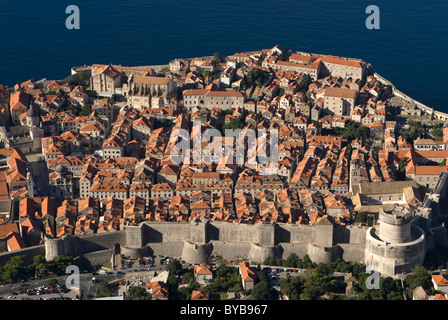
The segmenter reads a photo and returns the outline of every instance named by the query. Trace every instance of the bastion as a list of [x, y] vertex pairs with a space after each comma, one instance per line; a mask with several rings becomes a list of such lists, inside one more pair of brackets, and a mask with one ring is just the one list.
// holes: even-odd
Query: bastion
[[365, 262], [367, 266], [372, 266], [383, 275], [393, 276], [399, 274], [410, 272], [416, 264], [422, 264], [425, 256], [425, 233], [423, 229], [412, 223], [414, 216], [411, 211], [403, 207], [398, 207], [393, 210], [388, 212], [381, 210], [379, 214], [379, 227], [372, 227], [367, 230], [366, 237]]

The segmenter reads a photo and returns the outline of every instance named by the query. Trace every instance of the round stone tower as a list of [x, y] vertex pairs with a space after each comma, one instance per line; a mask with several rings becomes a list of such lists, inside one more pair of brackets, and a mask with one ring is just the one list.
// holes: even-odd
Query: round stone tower
[[372, 227], [367, 230], [366, 239], [365, 260], [366, 266], [374, 266], [383, 275], [395, 277], [406, 272], [410, 272], [416, 264], [422, 264], [425, 256], [425, 232], [420, 228], [412, 223], [414, 216], [409, 209], [402, 207], [397, 207], [390, 211], [381, 210], [379, 213], [379, 227]]
[[391, 243], [400, 243], [409, 242], [411, 239], [411, 224], [413, 217], [410, 211], [403, 207], [398, 207], [390, 212], [386, 212], [381, 209], [379, 213], [379, 238], [386, 242]]
[[55, 257], [68, 254], [67, 253], [67, 249], [64, 244], [65, 244], [65, 237], [57, 238], [51, 238], [47, 236], [46, 235], [44, 239], [45, 249], [45, 258], [48, 262], [49, 261], [53, 260]]

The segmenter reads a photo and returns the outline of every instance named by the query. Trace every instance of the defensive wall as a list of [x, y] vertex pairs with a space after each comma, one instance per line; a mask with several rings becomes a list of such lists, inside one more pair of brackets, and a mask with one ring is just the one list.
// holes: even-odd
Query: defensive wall
[[92, 265], [110, 263], [112, 254], [118, 253], [135, 258], [148, 255], [161, 255], [179, 258], [190, 263], [208, 263], [210, 256], [221, 256], [227, 260], [245, 260], [262, 263], [268, 257], [287, 258], [292, 252], [301, 257], [307, 254], [313, 262], [330, 262], [340, 258], [344, 260], [381, 265], [385, 273], [393, 275], [409, 270], [415, 263], [421, 263], [427, 251], [436, 247], [448, 247], [448, 240], [445, 228], [437, 222], [437, 213], [446, 211], [439, 200], [446, 197], [448, 181], [448, 173], [441, 174], [436, 191], [427, 196], [422, 206], [416, 211], [412, 220], [406, 214], [399, 219], [394, 216], [381, 215], [380, 224], [371, 228], [358, 226], [334, 225], [326, 218], [313, 225], [301, 225], [281, 223], [260, 223], [253, 225], [214, 221], [195, 220], [191, 222], [143, 222], [136, 226], [127, 226], [124, 230], [77, 236], [66, 235], [60, 238], [45, 238], [45, 244], [25, 249], [0, 254], [0, 265], [4, 265], [14, 255], [25, 255], [30, 263], [34, 255], [44, 255], [48, 261], [59, 255], [68, 255]]
[[393, 275], [409, 270], [416, 263], [421, 263], [425, 253], [430, 247], [439, 246], [440, 242], [446, 242], [446, 233], [436, 228], [431, 230], [431, 234], [425, 233], [417, 226], [411, 225], [413, 237], [410, 242], [389, 244], [377, 237], [377, 225], [373, 228], [327, 224], [301, 225], [278, 223], [250, 225], [234, 223], [210, 221], [195, 221], [191, 222], [143, 222], [137, 226], [128, 226], [125, 230], [78, 236], [67, 235], [60, 238], [45, 238], [45, 244], [21, 250], [0, 254], [0, 265], [4, 265], [12, 256], [25, 255], [28, 262], [32, 262], [32, 257], [36, 255], [44, 255], [48, 261], [60, 255], [71, 255], [84, 266], [102, 265], [110, 263], [112, 255], [117, 252], [133, 258], [150, 255], [161, 255], [179, 258], [191, 264], [208, 263], [211, 256], [220, 256], [227, 260], [246, 260], [256, 263], [263, 263], [267, 257], [287, 258], [292, 252], [301, 257], [307, 254], [314, 263], [330, 262], [340, 258], [346, 261], [375, 264], [381, 267], [382, 273]]
[[114, 246], [120, 244], [121, 254], [135, 258], [146, 255], [161, 255], [179, 258], [190, 263], [207, 263], [211, 255], [220, 256], [227, 260], [245, 259], [255, 262], [262, 262], [268, 257], [286, 258], [289, 254], [294, 253], [301, 257], [308, 253], [311, 260], [317, 263], [335, 261], [338, 257], [345, 260], [362, 262], [364, 258], [364, 252], [367, 227], [344, 226], [328, 224], [324, 225], [297, 225], [280, 223], [251, 225], [223, 222], [214, 222], [197, 220], [189, 223], [167, 222], [144, 222], [137, 226], [128, 226], [124, 231], [110, 232], [80, 236], [67, 236], [55, 239], [45, 238], [45, 256], [49, 261], [58, 255], [70, 255], [76, 257], [81, 256], [93, 265], [103, 260], [109, 262], [111, 257], [106, 255], [102, 258], [91, 261], [94, 252], [108, 252], [112, 254]]
[[423, 111], [427, 114], [431, 116], [434, 116], [435, 119], [444, 120], [444, 121], [448, 120], [448, 114], [435, 110], [432, 108], [410, 97], [401, 91], [396, 88], [394, 84], [382, 76], [375, 72], [374, 75], [378, 80], [387, 85], [390, 85], [392, 89], [393, 94], [411, 103], [415, 104], [416, 107]]
[[177, 222], [144, 222], [137, 226], [129, 226], [124, 230], [78, 236], [66, 235], [60, 238], [45, 238], [45, 244], [25, 249], [0, 254], [0, 265], [4, 265], [13, 255], [26, 255], [29, 260], [35, 255], [44, 255], [48, 261], [60, 255], [70, 255], [92, 265], [109, 263], [114, 250], [118, 244], [122, 254], [136, 258], [142, 256], [155, 254], [180, 258], [190, 263], [208, 263], [210, 256], [221, 256], [227, 260], [248, 260], [261, 263], [268, 257], [286, 258], [289, 254], [294, 253], [301, 257], [308, 253], [311, 260], [318, 263], [333, 261], [339, 257], [348, 261], [363, 261], [367, 227], [361, 227], [334, 225], [297, 225], [280, 223], [249, 225], [234, 223], [210, 221], [194, 221], [189, 223]]

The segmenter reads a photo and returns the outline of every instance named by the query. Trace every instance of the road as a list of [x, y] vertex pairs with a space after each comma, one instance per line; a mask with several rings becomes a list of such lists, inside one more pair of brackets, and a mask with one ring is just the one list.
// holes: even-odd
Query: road
[[[152, 267], [139, 267], [136, 260], [127, 260], [130, 262], [120, 270], [112, 270], [105, 274], [93, 273], [80, 273], [79, 286], [83, 293], [82, 298], [88, 300], [93, 298], [99, 283], [102, 281], [109, 281], [124, 279], [128, 273], [128, 280], [132, 282], [132, 275], [141, 273], [143, 277], [147, 271], [156, 271], [159, 273], [166, 270], [166, 265], [161, 263], [161, 259], [156, 256]], [[40, 298], [50, 298], [62, 295], [60, 294], [49, 294], [37, 296], [35, 295], [30, 296], [26, 294], [13, 294], [13, 293], [18, 293], [20, 289], [24, 287], [27, 289], [36, 288], [47, 285], [49, 278], [47, 278], [0, 286], [0, 297], [7, 300], [7, 297], [12, 295], [16, 296], [16, 299], [25, 298], [33, 299]], [[291, 268], [269, 266], [276, 274], [271, 280], [272, 285], [276, 285], [277, 281], [286, 277], [287, 272], [282, 270]], [[69, 275], [63, 275], [65, 276], [54, 277], [58, 282], [60, 284], [70, 287], [70, 283], [65, 283], [68, 279]], [[76, 299], [79, 292], [78, 290], [73, 290], [70, 292], [61, 294], [72, 299]], [[289, 272], [291, 277], [299, 276], [302, 277], [306, 277], [306, 274], [302, 272]], [[193, 266], [187, 264], [184, 268], [193, 268]], [[96, 282], [91, 281], [94, 276], [96, 280]], [[266, 266], [261, 266], [262, 270]], [[279, 269], [277, 273], [275, 269]], [[236, 264], [234, 267], [238, 267]]]

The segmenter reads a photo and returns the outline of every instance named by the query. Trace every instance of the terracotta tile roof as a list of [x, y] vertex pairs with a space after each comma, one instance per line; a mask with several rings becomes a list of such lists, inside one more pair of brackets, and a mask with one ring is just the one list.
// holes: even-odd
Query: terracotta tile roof
[[446, 276], [442, 275], [431, 275], [432, 279], [437, 286], [448, 286], [448, 278]]

